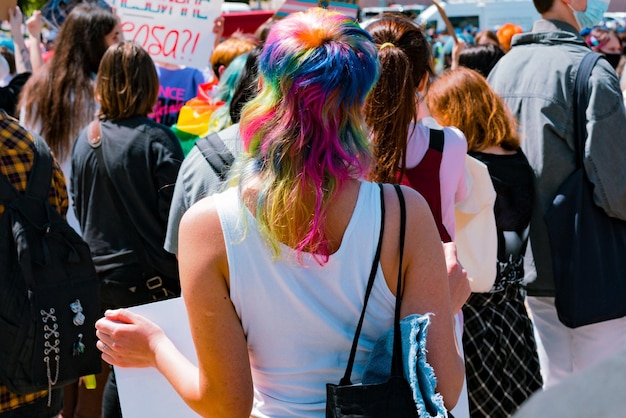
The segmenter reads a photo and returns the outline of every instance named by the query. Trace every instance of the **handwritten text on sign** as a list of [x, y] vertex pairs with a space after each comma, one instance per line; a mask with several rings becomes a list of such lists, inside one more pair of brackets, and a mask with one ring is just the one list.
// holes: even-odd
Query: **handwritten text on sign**
[[214, 35], [213, 30], [214, 21], [221, 13], [221, 0], [108, 0], [115, 9], [122, 22], [122, 29], [125, 39], [134, 41], [141, 45], [157, 61], [180, 64], [201, 69], [207, 67], [214, 42]]

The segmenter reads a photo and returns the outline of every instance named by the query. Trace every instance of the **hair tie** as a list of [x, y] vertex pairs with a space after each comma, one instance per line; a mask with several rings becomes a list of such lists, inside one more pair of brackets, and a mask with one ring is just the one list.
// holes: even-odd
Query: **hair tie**
[[381, 50], [387, 47], [394, 47], [396, 46], [392, 43], [390, 42], [386, 42], [382, 44], [379, 49]]

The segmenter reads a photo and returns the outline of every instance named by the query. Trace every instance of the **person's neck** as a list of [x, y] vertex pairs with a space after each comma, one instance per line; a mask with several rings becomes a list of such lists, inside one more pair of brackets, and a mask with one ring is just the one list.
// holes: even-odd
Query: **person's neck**
[[548, 11], [542, 14], [542, 19], [549, 20], [557, 20], [565, 22], [571, 25], [579, 31], [581, 30], [577, 21], [574, 15], [574, 11], [568, 5], [564, 3], [559, 1], [555, 1], [553, 7]]

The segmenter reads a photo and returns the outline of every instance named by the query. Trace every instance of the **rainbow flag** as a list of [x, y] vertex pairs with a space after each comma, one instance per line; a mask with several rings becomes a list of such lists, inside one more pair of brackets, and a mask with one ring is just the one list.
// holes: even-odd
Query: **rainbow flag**
[[196, 140], [208, 134], [209, 126], [209, 120], [214, 110], [221, 106], [226, 102], [213, 100], [211, 93], [213, 89], [217, 84], [217, 79], [200, 85], [198, 89], [198, 96], [186, 102], [180, 111], [177, 123], [170, 128], [175, 133], [179, 140], [185, 156], [189, 153], [195, 144]]

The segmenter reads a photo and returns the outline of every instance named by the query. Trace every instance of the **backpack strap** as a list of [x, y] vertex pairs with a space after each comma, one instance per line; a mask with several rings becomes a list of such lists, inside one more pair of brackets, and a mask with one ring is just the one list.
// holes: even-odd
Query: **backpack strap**
[[19, 193], [11, 183], [5, 175], [0, 173], [0, 201], [9, 201], [17, 197], [19, 197]]
[[33, 166], [29, 178], [26, 193], [29, 196], [36, 197], [42, 199], [47, 200], [49, 193], [52, 175], [53, 163], [52, 157], [49, 149], [43, 138], [37, 135], [33, 134], [36, 151]]
[[[42, 199], [47, 200], [49, 193], [52, 176], [53, 160], [49, 148], [43, 139], [39, 135], [32, 134], [36, 150], [33, 163], [27, 184], [26, 195]], [[0, 199], [8, 201], [21, 195], [5, 175], [0, 175]]]
[[234, 160], [234, 157], [217, 133], [212, 133], [207, 136], [197, 140], [195, 144], [221, 181], [225, 180], [228, 172]]

